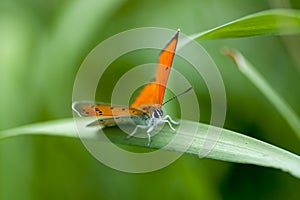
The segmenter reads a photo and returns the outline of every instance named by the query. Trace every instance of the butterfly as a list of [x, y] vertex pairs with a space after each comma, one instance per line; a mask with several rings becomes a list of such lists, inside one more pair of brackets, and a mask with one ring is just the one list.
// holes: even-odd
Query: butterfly
[[135, 128], [127, 137], [132, 137], [140, 129], [146, 129], [148, 140], [148, 146], [150, 146], [151, 140], [151, 133], [158, 125], [167, 123], [174, 132], [175, 130], [171, 124], [177, 125], [180, 123], [175, 121], [168, 115], [164, 115], [162, 108], [163, 105], [168, 102], [189, 91], [191, 88], [163, 103], [164, 96], [168, 79], [172, 65], [178, 40], [180, 29], [176, 33], [160, 53], [156, 73], [156, 78], [145, 85], [129, 107], [124, 106], [90, 102], [73, 102], [72, 109], [81, 117], [95, 116], [99, 118], [86, 126], [92, 126], [101, 125], [105, 127], [114, 126], [118, 123], [127, 123], [128, 118], [132, 120], [137, 124]]

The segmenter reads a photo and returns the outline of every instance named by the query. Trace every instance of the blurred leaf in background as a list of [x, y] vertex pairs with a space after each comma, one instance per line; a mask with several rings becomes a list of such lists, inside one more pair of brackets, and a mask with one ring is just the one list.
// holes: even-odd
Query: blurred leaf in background
[[[191, 35], [217, 26], [252, 13], [275, 7], [283, 7], [300, 8], [299, 2], [295, 0], [282, 5], [279, 1], [271, 0], [267, 1], [255, 0], [238, 1], [204, 0], [170, 1], [146, 0], [142, 1], [100, 0], [81, 1], [77, 0], [60, 1], [26, 0], [0, 0], [0, 130], [38, 121], [67, 117], [71, 117], [72, 89], [76, 73], [86, 55], [100, 42], [113, 35], [131, 28], [151, 26], [175, 29], [180, 27], [183, 33]], [[79, 140], [40, 136], [36, 137], [18, 137], [0, 141], [0, 199], [142, 199], [279, 199], [284, 199], [289, 193], [289, 199], [300, 199], [299, 181], [289, 175], [273, 169], [266, 169], [255, 166], [233, 164], [203, 159], [188, 155], [184, 156], [170, 166], [158, 171], [146, 174], [128, 174], [116, 171], [101, 164], [89, 154]], [[231, 61], [220, 53], [220, 49], [225, 46], [230, 46], [240, 50], [259, 68], [258, 70], [299, 115], [300, 111], [299, 96], [300, 86], [299, 82], [300, 66], [298, 56], [299, 36], [273, 36], [236, 39], [225, 39], [199, 41], [207, 50], [218, 66], [224, 79], [227, 95], [228, 109], [225, 127], [271, 143], [298, 154], [300, 150], [298, 140], [288, 125], [257, 89], [239, 72]], [[199, 93], [202, 121], [208, 123], [210, 108], [209, 95], [204, 86], [198, 86], [197, 91], [204, 91]]]

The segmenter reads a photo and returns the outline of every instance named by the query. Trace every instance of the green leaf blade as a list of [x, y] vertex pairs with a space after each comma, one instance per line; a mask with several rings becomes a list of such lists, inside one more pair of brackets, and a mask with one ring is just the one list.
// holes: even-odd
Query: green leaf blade
[[275, 9], [271, 10], [264, 11], [250, 15], [228, 23], [207, 31], [196, 34], [190, 37], [194, 39], [206, 39], [229, 38], [235, 38], [255, 36], [264, 35], [277, 35], [300, 34], [300, 10], [284, 9]]
[[[213, 159], [232, 162], [248, 164], [253, 164], [266, 167], [271, 167], [283, 170], [291, 174], [296, 177], [300, 178], [300, 157], [297, 155], [277, 147], [255, 139], [235, 132], [224, 129], [221, 129], [221, 133], [220, 137], [216, 138], [212, 141], [215, 145], [209, 152], [206, 157]], [[0, 140], [10, 137], [25, 135], [37, 135], [58, 136], [75, 138], [79, 138], [75, 124], [73, 119], [65, 119], [29, 125], [0, 132]], [[167, 151], [181, 152], [186, 141], [193, 141], [191, 145], [185, 153], [193, 154], [198, 156], [200, 151], [207, 139], [213, 139], [208, 137], [207, 132], [209, 125], [183, 120], [180, 124], [188, 128], [187, 129], [177, 133], [177, 137], [181, 137], [179, 142], [166, 148]], [[126, 135], [117, 128], [109, 128], [105, 130], [107, 136], [113, 143], [125, 145], [133, 145], [143, 147], [147, 147], [147, 139], [135, 138], [126, 139]], [[169, 128], [164, 128], [161, 132], [152, 138], [151, 148], [158, 149], [162, 148], [172, 140], [175, 135]], [[101, 133], [100, 129], [90, 128], [86, 128], [86, 132], [81, 139], [98, 140]], [[198, 127], [195, 137], [190, 133]], [[87, 119], [83, 119], [83, 124], [88, 123]]]

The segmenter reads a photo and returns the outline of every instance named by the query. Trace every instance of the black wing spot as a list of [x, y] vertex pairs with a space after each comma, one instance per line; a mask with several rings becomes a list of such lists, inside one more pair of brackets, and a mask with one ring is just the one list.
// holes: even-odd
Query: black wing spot
[[169, 70], [169, 67], [166, 67], [165, 69], [166, 71]]
[[122, 111], [125, 111], [126, 109], [127, 108], [122, 108]]
[[112, 110], [115, 108], [113, 106], [109, 108]]

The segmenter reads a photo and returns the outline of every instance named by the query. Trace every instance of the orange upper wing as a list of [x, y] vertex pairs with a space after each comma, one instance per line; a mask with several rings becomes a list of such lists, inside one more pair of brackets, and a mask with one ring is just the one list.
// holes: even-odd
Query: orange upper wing
[[133, 108], [129, 108], [124, 106], [111, 106], [110, 104], [106, 104], [90, 102], [86, 102], [82, 101], [83, 102], [74, 102], [72, 106], [72, 109], [80, 116], [88, 117], [91, 116], [96, 116], [98, 119], [86, 125], [89, 126], [96, 126], [100, 125], [107, 126], [114, 126], [118, 121], [119, 125], [121, 123], [127, 124], [130, 123], [131, 116], [144, 116], [148, 114], [142, 111]]
[[137, 110], [133, 108], [129, 108], [124, 106], [120, 106], [116, 105], [117, 106], [112, 106], [109, 104], [105, 104], [90, 102], [86, 102], [82, 101], [84, 102], [75, 102], [72, 107], [75, 112], [80, 116], [86, 116], [84, 117], [93, 116], [108, 118], [115, 116], [119, 116], [138, 115], [143, 115], [144, 113], [143, 111]]
[[171, 40], [161, 52], [159, 58], [158, 66], [157, 67], [156, 76], [155, 80], [150, 82], [146, 85], [135, 99], [133, 103], [129, 107], [134, 108], [146, 111], [149, 106], [154, 106], [156, 105], [161, 106], [163, 101], [165, 91], [167, 82], [172, 65], [173, 59], [174, 57], [177, 44], [178, 40], [179, 32], [179, 30]]

